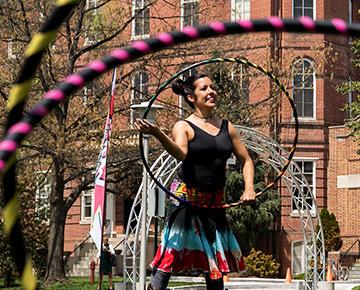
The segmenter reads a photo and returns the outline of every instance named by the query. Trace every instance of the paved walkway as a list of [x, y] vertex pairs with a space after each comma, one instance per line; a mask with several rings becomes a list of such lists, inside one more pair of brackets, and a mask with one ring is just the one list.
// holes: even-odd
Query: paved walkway
[[[248, 289], [255, 290], [263, 290], [261, 289], [270, 290], [305, 290], [304, 281], [300, 280], [295, 280], [291, 283], [285, 283], [285, 279], [273, 279], [251, 278], [230, 278], [230, 281], [226, 283], [224, 289], [233, 290], [244, 290]], [[360, 286], [360, 280], [351, 280], [347, 281], [333, 281], [333, 288], [327, 283], [323, 283], [323, 285], [319, 285], [319, 290], [327, 290], [331, 289], [336, 290], [350, 290], [356, 286]], [[172, 290], [207, 290], [203, 285], [199, 286], [175, 287], [169, 288]], [[187, 281], [189, 281], [189, 278], [194, 282], [204, 282], [202, 278], [192, 278], [188, 277]], [[174, 277], [173, 281], [185, 281], [178, 277]]]
[[[224, 290], [249, 290], [247, 289], [256, 290], [306, 290], [304, 285], [304, 281], [300, 280], [295, 280], [291, 283], [285, 283], [285, 279], [273, 279], [251, 278], [230, 278], [230, 281], [225, 283]], [[206, 290], [204, 278], [198, 277], [185, 277], [173, 276], [170, 281], [199, 283], [191, 286], [181, 286], [167, 288], [170, 290]], [[333, 281], [333, 287], [327, 283], [319, 286], [318, 290], [350, 290], [356, 286], [360, 286], [360, 280], [351, 280], [347, 281]], [[122, 289], [122, 283], [115, 283], [115, 290], [119, 290]]]
[[342, 281], [334, 281], [334, 290], [350, 290], [354, 287], [356, 286], [360, 286], [360, 280], [358, 279], [354, 280]]

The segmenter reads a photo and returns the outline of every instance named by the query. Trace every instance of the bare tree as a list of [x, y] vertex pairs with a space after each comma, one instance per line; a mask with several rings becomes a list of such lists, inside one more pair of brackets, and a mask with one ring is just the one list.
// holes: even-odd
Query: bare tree
[[[53, 113], [40, 124], [24, 144], [20, 152], [20, 162], [35, 164], [32, 168], [39, 171], [43, 168], [51, 176], [50, 213], [47, 270], [45, 278], [46, 283], [66, 279], [63, 260], [64, 230], [66, 217], [69, 209], [78, 197], [82, 191], [90, 188], [94, 178], [94, 168], [102, 134], [103, 125], [107, 112], [107, 103], [102, 97], [109, 94], [109, 77], [101, 81], [88, 85], [86, 93], [82, 91], [70, 97], [55, 109]], [[119, 5], [117, 1], [97, 1], [97, 6], [92, 6], [87, 1], [81, 1], [58, 35], [56, 41], [48, 50], [36, 76], [34, 82], [25, 111], [41, 98], [43, 93], [53, 87], [68, 75], [74, 73], [89, 60], [103, 54], [108, 47], [123, 46], [124, 42], [120, 38], [121, 34], [128, 29], [133, 17], [131, 11], [131, 2]], [[1, 102], [5, 104], [11, 83], [16, 75], [21, 63], [21, 55], [32, 34], [47, 17], [51, 8], [48, 1], [19, 1], [6, 3], [1, 2], [0, 15], [2, 19], [1, 36], [2, 55], [1, 60]], [[123, 151], [109, 162], [109, 174], [113, 173], [121, 164], [137, 157]], [[115, 116], [120, 116], [122, 112], [129, 109], [124, 107], [115, 111]], [[118, 143], [120, 147], [124, 136], [114, 134], [114, 138], [119, 137]], [[114, 22], [106, 12], [111, 9], [111, 16], [121, 20]], [[1, 117], [5, 116], [4, 106], [0, 106], [2, 111]], [[35, 172], [29, 170], [26, 174], [35, 176]], [[133, 150], [134, 155], [138, 153]]]

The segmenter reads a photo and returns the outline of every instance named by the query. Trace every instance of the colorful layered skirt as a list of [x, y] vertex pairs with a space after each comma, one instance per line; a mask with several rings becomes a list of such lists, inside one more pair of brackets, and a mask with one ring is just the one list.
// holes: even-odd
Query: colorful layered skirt
[[[208, 273], [211, 279], [220, 279], [223, 274], [231, 272], [240, 272], [244, 270], [245, 266], [240, 248], [227, 222], [225, 209], [217, 209], [194, 207], [170, 199], [166, 222], [163, 232], [161, 243], [150, 266], [163, 272], [174, 273], [193, 274]], [[193, 188], [189, 189], [185, 184], [176, 179], [171, 186], [171, 191], [178, 196], [189, 200], [195, 198], [199, 201], [222, 202], [223, 192], [211, 193], [202, 192]]]

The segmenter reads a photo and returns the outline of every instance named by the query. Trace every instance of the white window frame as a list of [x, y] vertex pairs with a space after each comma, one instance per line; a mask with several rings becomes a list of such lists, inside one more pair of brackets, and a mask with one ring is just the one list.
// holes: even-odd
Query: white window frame
[[[240, 83], [240, 86], [241, 90], [247, 90], [247, 95], [245, 96], [247, 100], [249, 100], [250, 92], [250, 79], [248, 76], [249, 73], [248, 68], [248, 67], [243, 64], [238, 64], [232, 71], [231, 69], [231, 74], [230, 78], [232, 81], [236, 81], [237, 79]], [[240, 66], [240, 73], [239, 71], [235, 71], [235, 69], [239, 68]], [[248, 83], [246, 85], [246, 77], [248, 77]], [[238, 76], [238, 80], [237, 78]]]
[[[45, 15], [41, 10], [39, 13], [39, 18], [40, 22], [45, 22]], [[45, 10], [45, 4], [41, 2], [39, 4], [41, 9], [44, 10]]]
[[[251, 17], [251, 0], [231, 0], [231, 21], [244, 20], [249, 20]], [[237, 11], [236, 6], [236, 2], [239, 1], [241, 2], [241, 11]], [[245, 5], [244, 6], [245, 2], [249, 2], [249, 11], [245, 11], [244, 9]]]
[[[148, 94], [149, 86], [149, 76], [146, 70], [140, 70], [135, 72], [134, 76], [132, 78], [132, 87], [130, 101], [131, 105], [136, 104], [140, 102], [145, 101], [146, 95]], [[140, 76], [139, 87], [139, 93], [143, 95], [141, 99], [137, 100], [135, 100], [135, 81], [137, 76]], [[131, 125], [135, 120], [135, 116], [134, 112], [135, 113], [133, 109], [130, 109], [130, 121]], [[143, 82], [144, 80], [144, 75], [148, 76], [147, 77], [147, 83]]]
[[[311, 19], [316, 20], [316, 0], [313, 0], [313, 18]], [[292, 0], [292, 18], [295, 18], [294, 13], [295, 8], [294, 5], [295, 4], [294, 1], [296, 0]], [[303, 12], [302, 10], [302, 16], [304, 16], [304, 1], [306, 0], [302, 0], [303, 2], [301, 3], [303, 3], [302, 8]]]
[[87, 105], [89, 97], [92, 98], [96, 97], [95, 96], [95, 92], [96, 88], [94, 84], [94, 82], [88, 82], [83, 88], [83, 95], [82, 97], [84, 106], [85, 105]]
[[90, 89], [85, 85], [83, 89], [83, 95], [82, 100], [83, 98], [83, 104], [86, 105], [87, 105], [88, 101], [88, 97]]
[[[147, 0], [132, 0], [132, 14], [134, 18], [132, 21], [132, 34], [131, 38], [134, 40], [139, 39], [149, 38], [150, 36], [150, 7], [144, 8], [148, 3], [147, 2], [146, 4]], [[147, 33], [143, 33], [138, 35], [136, 35], [136, 19], [135, 15], [137, 10], [142, 10], [140, 9], [145, 9], [140, 13], [142, 17], [143, 16], [142, 12], [146, 10], [148, 10], [149, 16], [148, 22], [149, 28]], [[145, 21], [144, 18], [142, 24], [143, 26], [141, 30], [144, 30], [145, 28]], [[140, 6], [138, 2], [142, 2], [140, 4]]]
[[[84, 44], [85, 46], [91, 45], [97, 42], [96, 36], [95, 39], [90, 39], [88, 34], [85, 31]], [[90, 9], [96, 7], [98, 4], [98, 0], [86, 0], [86, 9]], [[99, 10], [95, 9], [94, 10], [90, 12], [93, 14], [93, 17], [97, 17], [96, 16]]]
[[[86, 8], [89, 9], [97, 6], [97, 2], [99, 1], [96, 0], [86, 0]], [[96, 13], [96, 9], [94, 12]]]
[[11, 40], [10, 39], [7, 43], [7, 58], [10, 59], [16, 59], [16, 55], [13, 51], [13, 41]]
[[[296, 240], [291, 242], [291, 264], [292, 274], [295, 275], [300, 274], [305, 272], [305, 247], [304, 240]], [[302, 245], [301, 266], [301, 271], [299, 272], [295, 272], [294, 255], [295, 244], [300, 244]]]
[[348, 118], [352, 118], [352, 107], [351, 107], [354, 101], [354, 97], [352, 89], [352, 79], [350, 75], [348, 78], [348, 80], [350, 88], [349, 92], [348, 93], [348, 109], [349, 107], [348, 114]]
[[[184, 23], [184, 16], [185, 18], [184, 11], [185, 11], [184, 6], [185, 5], [188, 3], [197, 3], [198, 5], [198, 9], [199, 11], [199, 6], [200, 4], [198, 0], [181, 0], [181, 15], [180, 19], [181, 27], [182, 28], [189, 25]], [[190, 26], [198, 25], [200, 19], [198, 19], [198, 23], [195, 23], [194, 25], [196, 15], [195, 14], [190, 16], [192, 17], [192, 18]], [[198, 10], [197, 16], [200, 17], [200, 14]]]
[[[295, 162], [311, 162], [313, 163], [312, 176], [313, 180], [312, 181], [312, 187], [310, 184], [310, 186], [312, 190], [312, 194], [314, 199], [313, 202], [312, 207], [310, 210], [310, 214], [313, 216], [317, 215], [316, 214], [316, 187], [317, 189], [316, 180], [317, 168], [316, 163], [319, 159], [320, 158], [302, 157], [297, 157], [292, 159]], [[298, 210], [295, 208], [293, 208], [293, 189], [291, 186], [291, 216], [297, 217], [299, 214]], [[304, 174], [303, 170], [300, 172]], [[305, 210], [302, 212], [305, 213]]]
[[294, 96], [294, 73], [293, 69], [297, 62], [309, 62], [313, 69], [312, 75], [313, 77], [313, 96], [312, 94], [313, 100], [313, 108], [312, 117], [310, 117], [302, 116], [302, 111], [300, 114], [299, 111], [297, 111], [298, 115], [298, 119], [304, 121], [308, 120], [309, 121], [315, 121], [317, 117], [316, 114], [316, 109], [317, 105], [316, 100], [317, 100], [316, 95], [316, 82], [317, 84], [316, 71], [315, 66], [313, 61], [307, 58], [300, 58], [293, 62], [292, 67], [292, 92], [293, 100], [295, 99]]
[[[49, 171], [40, 170], [35, 172], [36, 179], [38, 182], [39, 178], [44, 178], [41, 182], [41, 184], [37, 184], [35, 194], [35, 211], [37, 212], [39, 211], [48, 209], [48, 219], [42, 220], [44, 222], [49, 223], [50, 221], [50, 199], [52, 183], [51, 178], [51, 172]], [[45, 191], [45, 196], [44, 194]]]
[[[82, 224], [87, 223], [91, 223], [92, 219], [94, 204], [94, 191], [92, 188], [91, 190], [83, 191], [81, 194], [81, 205], [80, 203], [81, 211], [81, 216], [80, 223]], [[86, 213], [85, 206], [89, 207], [87, 206], [85, 202], [86, 201], [86, 197], [90, 197], [91, 199], [90, 212], [90, 216], [85, 216], [85, 211]]]

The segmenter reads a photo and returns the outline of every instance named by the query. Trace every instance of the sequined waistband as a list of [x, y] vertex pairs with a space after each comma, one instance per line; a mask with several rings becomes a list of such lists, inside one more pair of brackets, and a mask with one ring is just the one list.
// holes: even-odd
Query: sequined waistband
[[[195, 204], [199, 205], [216, 206], [220, 206], [225, 203], [225, 194], [223, 190], [218, 191], [214, 192], [208, 192], [199, 190], [193, 187], [189, 187], [182, 181], [177, 178], [176, 177], [170, 186], [170, 191], [176, 196], [180, 198]], [[179, 202], [172, 197], [171, 201], [177, 204]]]

